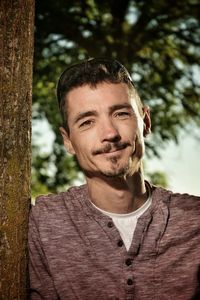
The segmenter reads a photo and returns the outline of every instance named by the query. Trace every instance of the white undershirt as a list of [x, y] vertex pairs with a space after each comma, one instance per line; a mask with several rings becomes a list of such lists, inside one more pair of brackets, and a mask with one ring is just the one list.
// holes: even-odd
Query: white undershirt
[[123, 214], [111, 213], [103, 210], [99, 208], [92, 203], [94, 207], [100, 211], [104, 214], [112, 218], [113, 222], [117, 228], [124, 243], [127, 250], [128, 251], [130, 247], [137, 222], [138, 218], [149, 208], [152, 202], [151, 191], [150, 193], [150, 189], [148, 186], [149, 192], [149, 196], [145, 203], [139, 208], [137, 210], [127, 214]]

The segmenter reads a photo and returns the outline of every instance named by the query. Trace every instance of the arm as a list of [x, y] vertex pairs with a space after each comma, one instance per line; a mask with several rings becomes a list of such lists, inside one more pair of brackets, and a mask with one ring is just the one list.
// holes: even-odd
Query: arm
[[29, 220], [28, 244], [29, 250], [29, 265], [30, 287], [30, 300], [39, 300], [43, 299], [54, 300], [58, 300], [59, 298], [56, 292], [51, 274], [49, 269], [47, 260], [44, 252], [42, 248], [42, 244], [40, 238], [37, 226], [37, 222], [36, 213], [34, 210], [36, 210], [36, 207], [33, 207], [30, 213]]

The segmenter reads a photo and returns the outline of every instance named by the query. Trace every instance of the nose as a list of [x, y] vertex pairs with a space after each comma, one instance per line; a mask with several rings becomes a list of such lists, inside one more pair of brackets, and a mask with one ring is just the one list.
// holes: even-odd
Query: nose
[[119, 131], [117, 127], [111, 120], [104, 120], [101, 125], [101, 142], [116, 142], [120, 140], [121, 139]]

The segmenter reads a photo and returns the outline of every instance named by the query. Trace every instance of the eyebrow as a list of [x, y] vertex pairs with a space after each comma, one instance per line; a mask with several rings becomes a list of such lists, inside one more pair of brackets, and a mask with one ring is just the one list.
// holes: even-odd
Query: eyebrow
[[90, 111], [82, 112], [77, 115], [74, 121], [74, 125], [75, 124], [82, 119], [90, 116], [97, 116], [97, 112], [93, 110]]
[[125, 108], [128, 109], [132, 109], [132, 108], [131, 104], [127, 103], [123, 103], [125, 104], [117, 104], [110, 107], [109, 110], [111, 113], [117, 110]]

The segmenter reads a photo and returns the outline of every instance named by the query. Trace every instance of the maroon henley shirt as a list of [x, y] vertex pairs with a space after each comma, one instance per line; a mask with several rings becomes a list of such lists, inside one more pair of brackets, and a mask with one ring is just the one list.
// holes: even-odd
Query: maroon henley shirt
[[130, 249], [127, 251], [117, 229], [110, 218], [94, 208], [90, 201], [86, 185], [71, 188], [66, 192], [55, 195], [42, 196], [37, 199], [36, 205], [31, 208], [29, 228], [29, 251], [30, 259], [29, 263], [31, 296], [32, 300], [43, 299], [47, 300], [62, 299], [73, 300], [77, 299], [84, 300], [126, 300], [189, 300], [200, 299], [200, 198], [184, 194], [175, 194], [161, 188], [153, 188], [152, 197], [152, 204], [148, 209], [138, 220]]

